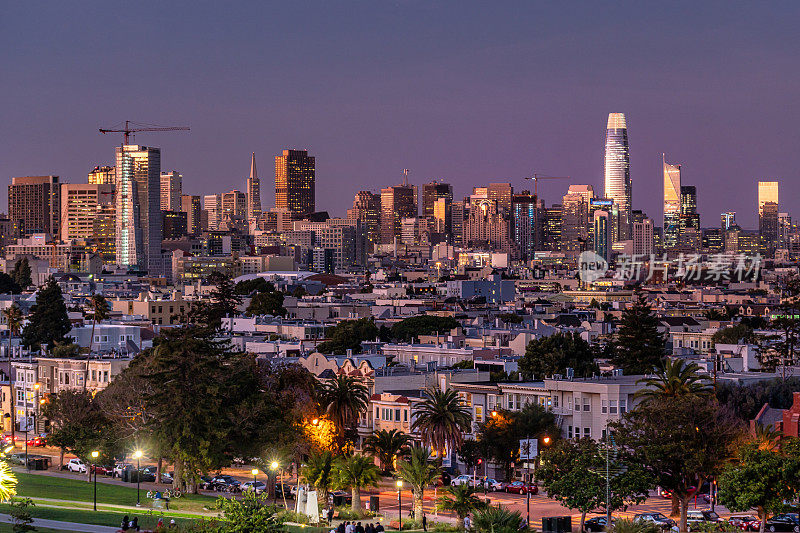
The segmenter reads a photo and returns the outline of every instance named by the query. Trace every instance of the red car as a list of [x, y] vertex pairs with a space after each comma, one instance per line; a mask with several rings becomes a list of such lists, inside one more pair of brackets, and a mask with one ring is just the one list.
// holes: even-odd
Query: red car
[[113, 466], [101, 465], [93, 465], [91, 468], [92, 473], [96, 471], [98, 475], [102, 475], [111, 476], [113, 473]]
[[3, 435], [2, 440], [3, 444], [8, 445], [12, 444], [12, 441], [15, 442], [19, 439], [18, 438], [9, 434], [7, 435]]
[[508, 484], [505, 489], [507, 493], [524, 494], [529, 493], [534, 495], [538, 493], [538, 486], [534, 484], [527, 485], [521, 481], [515, 481]]
[[27, 444], [30, 448], [30, 446], [37, 447], [42, 447], [47, 445], [47, 443], [46, 438], [42, 437], [31, 437], [27, 442]]
[[748, 515], [746, 516], [732, 516], [727, 520], [732, 526], [742, 531], [758, 531], [760, 525], [759, 521], [756, 516]]

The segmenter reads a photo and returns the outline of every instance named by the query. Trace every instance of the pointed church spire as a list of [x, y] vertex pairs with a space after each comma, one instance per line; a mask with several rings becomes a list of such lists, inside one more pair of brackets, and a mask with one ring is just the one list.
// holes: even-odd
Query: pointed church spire
[[251, 179], [259, 177], [257, 175], [257, 173], [255, 155], [254, 151], [252, 154], [251, 163], [250, 176], [249, 176]]

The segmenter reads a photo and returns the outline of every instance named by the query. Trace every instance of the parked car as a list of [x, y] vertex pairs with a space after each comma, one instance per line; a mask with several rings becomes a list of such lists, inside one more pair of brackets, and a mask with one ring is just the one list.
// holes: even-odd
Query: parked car
[[496, 480], [492, 478], [487, 478], [489, 479], [482, 480], [479, 484], [481, 488], [485, 487], [487, 491], [497, 492], [504, 491], [507, 484]]
[[113, 477], [122, 477], [122, 472], [127, 469], [133, 467], [129, 463], [119, 462], [114, 465], [114, 466], [112, 474]]
[[209, 484], [210, 490], [221, 492], [239, 492], [241, 489], [241, 483], [230, 475], [218, 475], [213, 478]]
[[800, 520], [798, 517], [798, 513], [783, 513], [774, 516], [765, 521], [765, 530], [772, 532], [789, 532], [800, 533]]
[[[140, 481], [145, 482], [155, 482], [157, 470], [157, 466], [148, 466], [141, 469], [141, 474]], [[161, 483], [168, 484], [172, 483], [173, 477], [170, 473], [163, 471], [161, 473]]]
[[45, 437], [39, 436], [35, 437], [31, 437], [27, 442], [28, 447], [42, 447], [47, 445], [47, 441]]
[[260, 481], [252, 482], [254, 481], [248, 481], [241, 484], [241, 492], [249, 492], [255, 490], [255, 494], [262, 494], [267, 488], [266, 484]]
[[475, 483], [473, 481], [473, 476], [465, 474], [463, 474], [451, 480], [451, 485], [460, 485], [465, 484], [469, 486], [475, 486]]
[[92, 465], [91, 469], [93, 473], [95, 472], [99, 475], [104, 475], [109, 476], [113, 474], [113, 466], [107, 465]]
[[79, 473], [83, 474], [87, 472], [87, 467], [79, 458], [74, 458], [69, 460], [67, 464], [67, 470], [70, 472]]
[[[744, 516], [733, 516], [729, 517], [728, 522], [734, 527], [742, 531], [758, 531], [759, 527], [759, 521], [757, 517], [750, 515], [746, 515]], [[753, 529], [753, 524], [755, 524], [755, 529]]]
[[[594, 533], [598, 532], [602, 532], [606, 530], [606, 516], [597, 516], [589, 519], [585, 521], [584, 526], [585, 531]], [[615, 519], [612, 516], [611, 520], [612, 526], [615, 522]]]
[[704, 510], [687, 510], [687, 530], [692, 532], [692, 526], [695, 524], [714, 524], [723, 522], [723, 520], [716, 512], [709, 509]]
[[514, 481], [505, 486], [505, 491], [509, 493], [524, 494], [530, 493], [531, 494], [538, 494], [538, 486], [535, 484], [526, 484], [522, 481]]
[[17, 442], [19, 439], [15, 435], [8, 434], [4, 435], [2, 439], [4, 445], [10, 445]]
[[640, 521], [651, 522], [666, 530], [676, 527], [676, 522], [659, 512], [655, 512], [653, 513], [644, 513], [636, 514], [633, 519], [635, 521]]
[[296, 486], [291, 485], [287, 483], [275, 483], [275, 490], [276, 496], [282, 498], [284, 497], [289, 498], [293, 497], [294, 491], [296, 491]]

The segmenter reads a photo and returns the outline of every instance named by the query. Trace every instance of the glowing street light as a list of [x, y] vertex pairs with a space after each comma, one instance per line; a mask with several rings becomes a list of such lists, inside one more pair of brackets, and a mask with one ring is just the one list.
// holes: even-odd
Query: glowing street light
[[398, 479], [396, 482], [396, 484], [398, 491], [398, 516], [399, 526], [398, 530], [402, 531], [402, 512], [401, 493], [403, 485], [403, 481]]
[[137, 462], [136, 481], [137, 479], [137, 507], [141, 506], [140, 499], [140, 460], [144, 453], [140, 450], [136, 450], [133, 455]]
[[91, 451], [92, 465], [92, 469], [94, 472], [94, 484], [93, 505], [94, 511], [97, 511], [97, 474], [96, 461], [99, 456], [99, 451]]

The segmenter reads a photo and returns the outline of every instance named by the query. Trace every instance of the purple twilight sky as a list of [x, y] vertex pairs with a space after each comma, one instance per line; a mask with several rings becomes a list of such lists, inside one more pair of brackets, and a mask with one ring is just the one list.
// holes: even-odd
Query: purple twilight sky
[[[162, 147], [162, 168], [182, 171], [186, 193], [201, 194], [244, 188], [251, 152], [256, 151], [262, 182], [264, 208], [273, 206], [273, 156], [285, 147], [306, 148], [317, 157], [317, 208], [342, 216], [357, 189], [377, 189], [400, 181], [405, 167], [416, 184], [436, 177], [453, 183], [459, 196], [492, 181], [511, 181], [517, 190], [530, 185], [521, 179], [532, 172], [572, 176], [572, 183], [589, 183], [602, 193], [602, 160], [607, 113], [626, 112], [630, 136], [634, 204], [661, 223], [661, 153], [684, 166], [683, 183], [697, 185], [702, 226], [718, 226], [722, 210], [735, 210], [744, 227], [755, 227], [756, 181], [767, 178], [780, 180], [781, 211], [795, 211], [800, 163], [800, 2], [628, 2], [306, 1], [266, 2], [157, 1], [107, 2], [8, 2], [0, 15], [0, 68], [4, 101], [0, 124], [0, 173], [7, 184], [16, 175], [59, 174], [67, 182], [85, 182], [87, 170], [98, 164], [110, 164], [119, 136], [101, 136], [96, 129], [129, 120], [166, 125], [190, 125], [191, 132], [139, 134], [137, 143]], [[561, 200], [566, 181], [541, 182], [540, 192], [548, 204]]]

